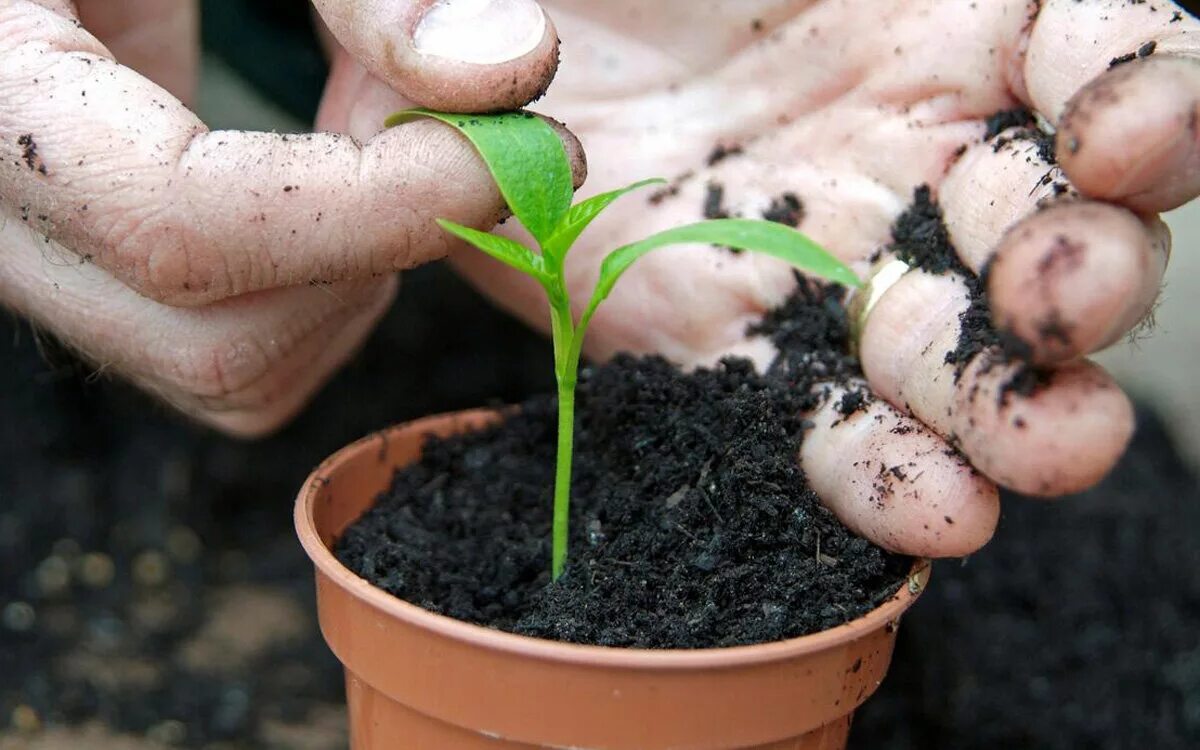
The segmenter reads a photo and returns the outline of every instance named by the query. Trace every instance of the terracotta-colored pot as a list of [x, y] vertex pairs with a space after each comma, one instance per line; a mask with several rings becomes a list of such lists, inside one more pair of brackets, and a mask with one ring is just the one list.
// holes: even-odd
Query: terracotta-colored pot
[[346, 668], [351, 741], [353, 750], [449, 750], [521, 748], [568, 748], [582, 750], [716, 750], [753, 747], [762, 750], [840, 750], [845, 744], [853, 711], [876, 690], [889, 665], [899, 618], [927, 585], [929, 565], [920, 561], [895, 597], [859, 619], [821, 633], [770, 644], [707, 650], [644, 650], [581, 646], [519, 636], [442, 617], [389, 595], [344, 568], [329, 551], [336, 538], [390, 485], [395, 468], [417, 460], [425, 436], [452, 434], [478, 428], [498, 418], [494, 411], [471, 411], [420, 420], [373, 435], [343, 449], [318, 467], [301, 490], [294, 515], [303, 546], [316, 564], [319, 619], [326, 640]]

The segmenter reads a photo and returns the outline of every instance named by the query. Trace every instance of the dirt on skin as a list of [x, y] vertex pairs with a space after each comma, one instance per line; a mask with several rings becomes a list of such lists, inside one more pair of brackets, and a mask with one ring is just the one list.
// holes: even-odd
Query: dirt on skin
[[1110, 62], [1109, 69], [1138, 59], [1142, 59], [1154, 54], [1157, 48], [1157, 41], [1151, 40], [1140, 46], [1137, 50], [1114, 58]]
[[[459, 619], [536, 637], [591, 644], [651, 648], [705, 648], [769, 642], [826, 629], [868, 612], [897, 591], [912, 562], [885, 552], [843, 528], [809, 488], [795, 458], [807, 424], [800, 415], [826, 397], [815, 384], [857, 376], [857, 362], [844, 354], [847, 329], [839, 292], [801, 285], [793, 299], [754, 331], [790, 348], [763, 377], [745, 360], [728, 359], [718, 368], [685, 374], [662, 359], [622, 357], [584, 372], [578, 388], [570, 563], [562, 579], [550, 584], [548, 573], [551, 499], [556, 437], [556, 400], [549, 396], [532, 398], [502, 425], [482, 432], [430, 442], [420, 463], [398, 472], [390, 491], [340, 539], [335, 552], [345, 565], [381, 588], [418, 605]], [[846, 408], [861, 408], [861, 395]]]
[[[891, 250], [909, 265], [933, 274], [954, 274], [961, 277], [968, 291], [969, 307], [960, 314], [960, 331], [957, 346], [946, 353], [945, 361], [955, 367], [956, 380], [961, 377], [966, 367], [978, 357], [987, 357], [989, 365], [1027, 361], [1029, 348], [1022, 341], [995, 328], [986, 295], [986, 268], [983, 277], [977, 277], [962, 263], [945, 227], [941, 209], [933, 199], [930, 187], [922, 185], [915, 190], [912, 203], [893, 225]], [[1048, 378], [1047, 374], [1028, 364], [1023, 364], [1000, 390], [1001, 403], [1015, 395], [1030, 396]]]

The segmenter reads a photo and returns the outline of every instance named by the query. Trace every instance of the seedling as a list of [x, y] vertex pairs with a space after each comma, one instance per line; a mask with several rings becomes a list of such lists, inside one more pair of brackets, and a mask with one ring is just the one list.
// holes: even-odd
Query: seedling
[[718, 245], [775, 256], [808, 273], [854, 287], [860, 283], [852, 271], [803, 234], [778, 223], [735, 218], [710, 220], [669, 229], [610, 252], [601, 264], [598, 282], [585, 309], [576, 321], [565, 279], [564, 266], [569, 250], [589, 224], [621, 195], [664, 180], [647, 179], [573, 204], [572, 172], [563, 144], [551, 126], [533, 114], [517, 112], [489, 115], [458, 115], [415, 109], [398, 113], [387, 120], [388, 127], [422, 116], [437, 119], [458, 129], [477, 148], [512, 212], [537, 242], [537, 252], [507, 237], [494, 235], [439, 218], [439, 226], [496, 259], [535, 279], [544, 288], [549, 305], [558, 395], [558, 431], [552, 531], [552, 579], [557, 580], [566, 568], [574, 428], [575, 388], [584, 335], [600, 303], [608, 297], [618, 279], [637, 260], [652, 250], [671, 245]]

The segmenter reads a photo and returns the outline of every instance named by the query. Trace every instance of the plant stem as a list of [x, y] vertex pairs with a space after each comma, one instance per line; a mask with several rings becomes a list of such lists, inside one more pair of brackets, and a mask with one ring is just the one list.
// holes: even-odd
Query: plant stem
[[575, 385], [573, 374], [569, 383], [559, 379], [558, 396], [558, 434], [554, 496], [552, 540], [552, 580], [558, 580], [565, 568], [568, 548], [570, 499], [573, 448]]
[[559, 276], [560, 285], [552, 290], [548, 290], [552, 313], [552, 329], [555, 353], [555, 370], [558, 389], [558, 429], [552, 527], [552, 580], [558, 580], [565, 568], [568, 550], [570, 498], [573, 454], [575, 391], [579, 357], [578, 337], [580, 332], [575, 329], [568, 296]]

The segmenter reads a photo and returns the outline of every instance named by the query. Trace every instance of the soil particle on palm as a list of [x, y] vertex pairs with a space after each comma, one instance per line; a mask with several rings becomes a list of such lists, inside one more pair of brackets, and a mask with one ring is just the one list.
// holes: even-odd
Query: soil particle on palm
[[1004, 131], [1013, 128], [1021, 128], [1032, 127], [1035, 123], [1035, 119], [1031, 111], [1023, 107], [998, 111], [985, 120], [986, 130], [983, 140], [991, 140]]
[[712, 150], [709, 154], [706, 160], [706, 164], [711, 167], [731, 157], [741, 155], [744, 153], [743, 147], [737, 144], [733, 144], [727, 145], [719, 142]]
[[[779, 352], [768, 369], [768, 375], [796, 391], [809, 391], [822, 384], [835, 384], [855, 391], [855, 381], [862, 376], [858, 359], [849, 354], [849, 321], [845, 306], [845, 290], [835, 285], [808, 284], [796, 273], [797, 287], [785, 302], [748, 328], [747, 335], [767, 337]], [[807, 408], [813, 408], [818, 404], [810, 400]], [[864, 401], [871, 397], [864, 392]]]
[[498, 428], [429, 443], [421, 462], [397, 473], [392, 489], [337, 542], [336, 555], [353, 571], [401, 598], [455, 618], [537, 637], [602, 645], [653, 648], [719, 647], [773, 641], [821, 630], [860, 616], [894, 594], [911, 561], [885, 552], [848, 532], [807, 487], [796, 457], [805, 424], [799, 416], [805, 396], [756, 374], [747, 361], [729, 360], [716, 368], [685, 375], [661, 358], [618, 357], [613, 363], [585, 371], [578, 392], [571, 556], [564, 578], [550, 585], [547, 570], [556, 411], [552, 397], [533, 398]]
[[1114, 58], [1110, 61], [1109, 68], [1113, 68], [1133, 61], [1139, 59], [1143, 59], [1153, 54], [1157, 48], [1157, 41], [1151, 40], [1141, 45], [1137, 50]]
[[803, 221], [805, 211], [803, 203], [799, 197], [793, 192], [786, 192], [772, 199], [767, 209], [763, 211], [762, 218], [768, 221], [779, 223], [795, 228]]
[[992, 143], [993, 150], [998, 152], [1011, 144], [1024, 141], [1033, 145], [1036, 156], [1043, 163], [1052, 167], [1057, 164], [1056, 142], [1054, 134], [1040, 128], [1036, 116], [1027, 108], [1015, 108], [997, 112], [985, 120], [985, 133], [984, 140]]
[[688, 171], [678, 176], [667, 185], [656, 190], [650, 193], [647, 199], [648, 204], [654, 206], [659, 205], [668, 199], [678, 195], [683, 185], [695, 177], [694, 171]]
[[31, 133], [27, 133], [18, 137], [17, 144], [22, 148], [22, 158], [28, 168], [43, 175], [48, 175], [48, 170], [39, 152], [38, 144]]
[[703, 217], [708, 220], [729, 218], [730, 215], [724, 204], [725, 190], [722, 184], [711, 180], [706, 186], [702, 209]]

